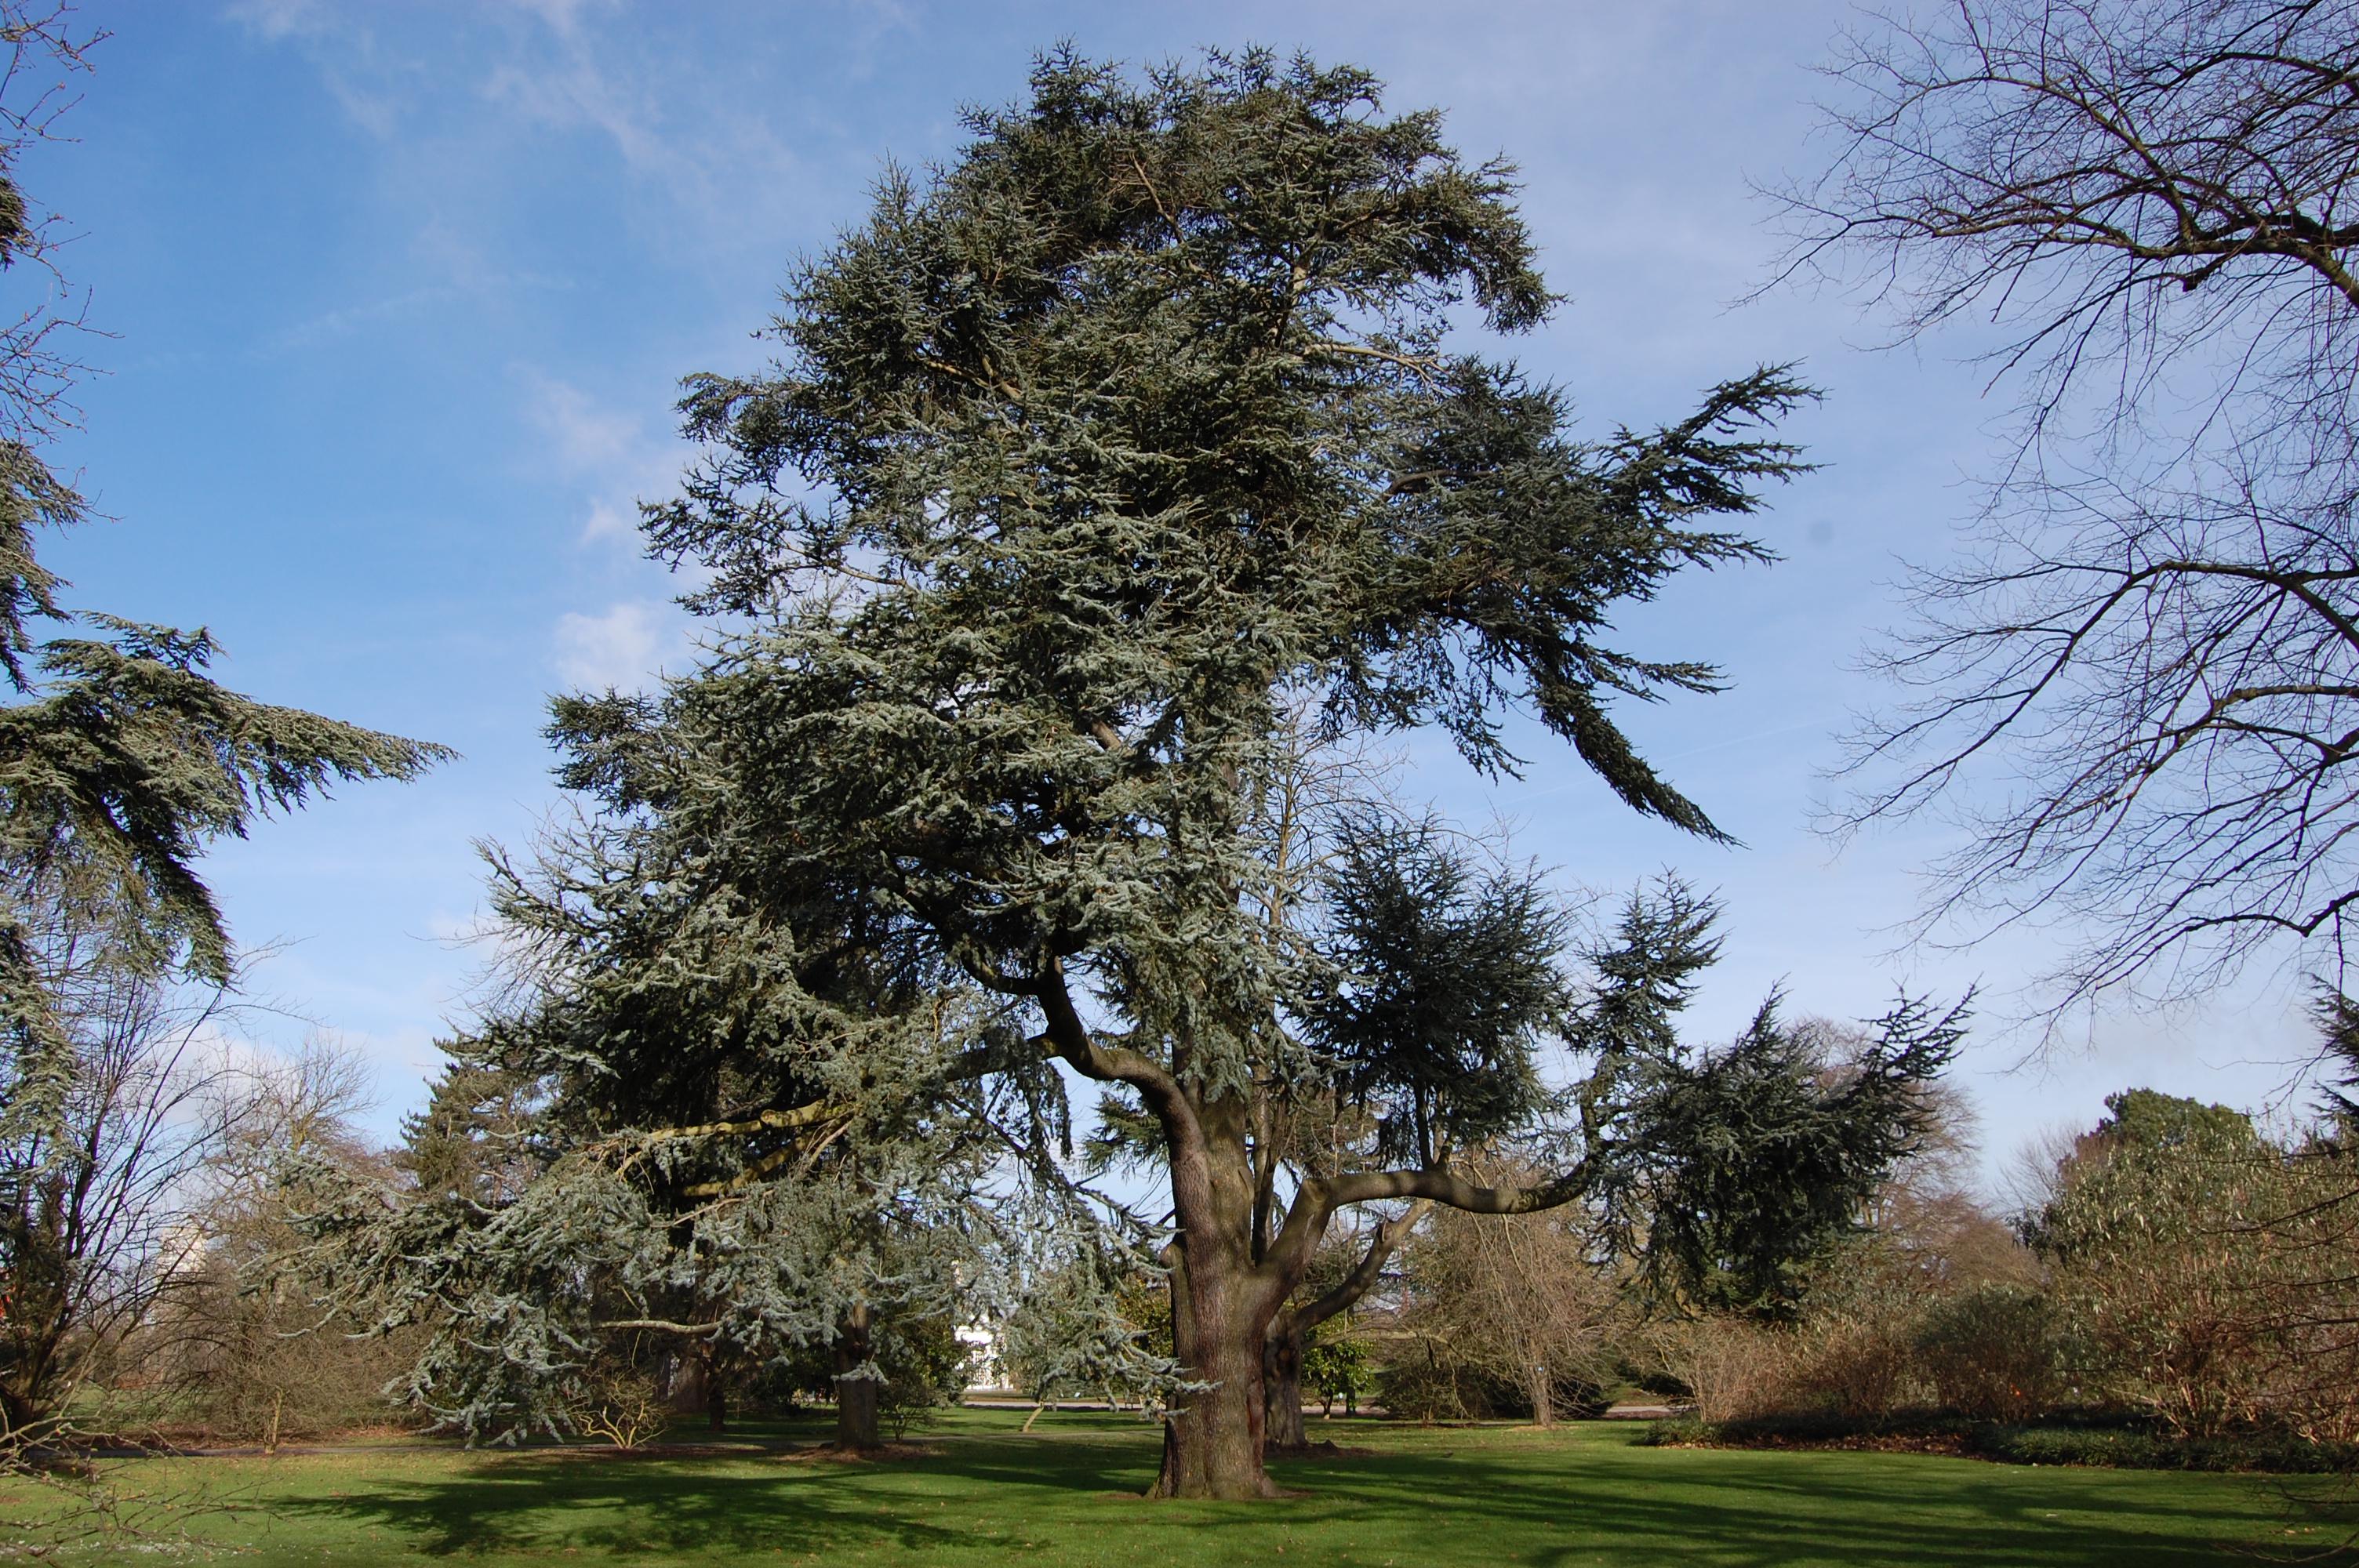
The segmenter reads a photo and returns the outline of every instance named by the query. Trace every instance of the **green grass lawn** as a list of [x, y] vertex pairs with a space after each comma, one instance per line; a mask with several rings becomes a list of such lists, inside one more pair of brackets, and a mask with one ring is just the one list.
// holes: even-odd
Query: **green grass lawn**
[[[1141, 1502], [1158, 1450], [1151, 1429], [1108, 1415], [1052, 1414], [1021, 1435], [1019, 1412], [961, 1411], [922, 1435], [932, 1456], [872, 1464], [797, 1461], [768, 1454], [607, 1457], [551, 1450], [506, 1454], [401, 1447], [270, 1458], [130, 1461], [115, 1472], [125, 1490], [208, 1498], [186, 1530], [258, 1565], [425, 1562], [670, 1564], [874, 1563], [1221, 1564], [1299, 1560], [1318, 1564], [1955, 1564], [1984, 1568], [2113, 1564], [2136, 1568], [2310, 1553], [2342, 1535], [2288, 1500], [2323, 1486], [2245, 1476], [2027, 1467], [1912, 1455], [1637, 1448], [1630, 1424], [1584, 1423], [1546, 1433], [1508, 1427], [1430, 1429], [1337, 1422], [1312, 1426], [1373, 1455], [1280, 1464], [1275, 1473], [1302, 1497], [1258, 1505]], [[19, 1525], [38, 1504], [27, 1489], [0, 1489], [0, 1518]]]

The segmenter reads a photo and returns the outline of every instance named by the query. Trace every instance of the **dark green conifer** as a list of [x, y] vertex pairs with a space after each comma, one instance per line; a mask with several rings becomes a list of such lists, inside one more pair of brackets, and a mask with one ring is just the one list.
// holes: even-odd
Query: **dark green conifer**
[[[1256, 1255], [1256, 1102], [1328, 1070], [1287, 1038], [1296, 969], [1254, 897], [1267, 870], [1256, 815], [1280, 766], [1288, 704], [1308, 700], [1336, 731], [1437, 725], [1481, 768], [1516, 770], [1504, 722], [1527, 711], [1635, 809], [1708, 838], [1720, 829], [1640, 756], [1613, 719], [1612, 702], [1717, 687], [1708, 665], [1631, 652], [1611, 639], [1616, 609], [1653, 596], [1680, 569], [1765, 557], [1728, 520], [1756, 510], [1760, 485], [1797, 472], [1796, 452], [1760, 429], [1810, 394], [1783, 370], [1763, 369], [1715, 388], [1679, 424], [1580, 440], [1561, 392], [1459, 342], [1467, 326], [1527, 332], [1554, 308], [1513, 204], [1513, 168], [1460, 158], [1431, 113], [1388, 115], [1368, 74], [1251, 51], [1131, 77], [1063, 52], [1040, 62], [1027, 103], [971, 115], [967, 147], [944, 169], [886, 175], [868, 221], [790, 278], [769, 373], [692, 379], [683, 409], [707, 457], [679, 501], [648, 510], [653, 548], [701, 573], [692, 602], [731, 626], [710, 669], [673, 691], [664, 718], [715, 784], [662, 806], [675, 832], [727, 842], [749, 921], [873, 922], [875, 949], [1006, 1000], [1031, 1048], [1085, 1077], [1128, 1087], [1162, 1129], [1175, 1209], [1179, 1352], [1191, 1377], [1173, 1421], [1162, 1489], [1196, 1496], [1259, 1494], [1261, 1340], [1340, 1206], [1417, 1196], [1500, 1211], [1567, 1200], [1578, 1179], [1509, 1193], [1472, 1187], [1438, 1163], [1306, 1180]], [[605, 743], [584, 734], [579, 766], [607, 767]]]
[[1938, 1108], [1928, 1093], [1962, 1041], [1971, 997], [1944, 1011], [1905, 994], [1847, 1051], [1821, 1026], [1787, 1021], [1781, 993], [1772, 993], [1732, 1044], [1701, 1051], [1680, 1039], [1676, 1020], [1719, 950], [1714, 902], [1670, 877], [1653, 891], [1634, 895], [1617, 925], [1615, 944], [1590, 955], [1599, 981], [1569, 1033], [1594, 1065], [1579, 1091], [1605, 1243], [1640, 1262], [1642, 1276], [1659, 1300], [1681, 1310], [1737, 1311], [1776, 1319], [1798, 1309], [1813, 1264], [1862, 1225], [1869, 1198], [1932, 1129]]

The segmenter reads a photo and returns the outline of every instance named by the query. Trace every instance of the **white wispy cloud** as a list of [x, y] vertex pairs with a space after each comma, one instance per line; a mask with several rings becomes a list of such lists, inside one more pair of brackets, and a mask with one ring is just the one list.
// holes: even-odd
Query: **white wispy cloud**
[[645, 417], [614, 406], [570, 382], [527, 368], [518, 372], [527, 387], [526, 417], [546, 442], [538, 455], [545, 467], [584, 491], [583, 512], [579, 536], [583, 542], [632, 541], [638, 524], [637, 502], [669, 492], [678, 483], [680, 450], [670, 436]]
[[[398, 183], [449, 199], [463, 189], [495, 203], [545, 168], [549, 135], [586, 138], [609, 147], [627, 177], [623, 212], [642, 238], [691, 254], [751, 243], [777, 232], [808, 197], [807, 170], [777, 121], [777, 101], [715, 80], [715, 62], [677, 46], [674, 32], [611, 0], [519, 0], [451, 6], [435, 28], [411, 26], [404, 13], [303, 0], [234, 0], [227, 15], [261, 40], [299, 52], [350, 118], [381, 146]], [[882, 38], [910, 24], [892, 5], [854, 8], [854, 35]]]
[[316, 0], [237, 0], [224, 9], [229, 18], [246, 27], [266, 39], [276, 40], [315, 32], [327, 26], [332, 14]]
[[533, 422], [554, 444], [550, 454], [563, 468], [577, 473], [603, 473], [624, 462], [631, 451], [645, 440], [641, 421], [627, 414], [601, 405], [584, 390], [557, 378], [528, 370], [524, 373], [531, 395], [527, 411]]
[[391, 141], [397, 134], [410, 93], [402, 90], [397, 79], [408, 72], [404, 63], [390, 58], [380, 46], [366, 13], [357, 8], [323, 4], [321, 0], [237, 0], [226, 9], [227, 16], [267, 42], [300, 45], [318, 66], [323, 85], [353, 123], [380, 143]]
[[587, 132], [609, 143], [648, 200], [706, 239], [745, 227], [749, 207], [776, 200], [796, 185], [799, 160], [766, 114], [734, 109], [661, 49], [650, 49], [643, 19], [623, 16], [611, 26], [592, 26], [592, 15], [612, 9], [601, 0], [516, 0], [543, 25], [540, 37], [523, 39], [484, 74], [479, 92], [485, 102], [534, 125], [560, 132]]
[[623, 600], [598, 613], [568, 612], [560, 618], [554, 633], [553, 667], [569, 687], [579, 689], [645, 689], [659, 678], [669, 659], [677, 656], [684, 643], [671, 607], [659, 600]]
[[279, 330], [266, 341], [266, 348], [275, 351], [300, 351], [335, 341], [378, 322], [417, 313], [427, 307], [450, 301], [457, 291], [443, 286], [428, 286], [378, 299], [328, 310]]
[[560, 36], [570, 37], [577, 34], [582, 16], [592, 11], [614, 9], [614, 0], [511, 0], [518, 8], [538, 17], [543, 24]]

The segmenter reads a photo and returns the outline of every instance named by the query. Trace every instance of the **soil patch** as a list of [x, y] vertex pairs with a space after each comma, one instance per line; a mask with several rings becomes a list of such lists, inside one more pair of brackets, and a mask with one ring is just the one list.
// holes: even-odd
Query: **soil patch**
[[832, 1444], [818, 1444], [781, 1452], [777, 1457], [789, 1463], [853, 1463], [905, 1461], [940, 1456], [943, 1450], [939, 1444], [901, 1442], [891, 1442], [868, 1449], [849, 1449]]
[[1316, 1459], [1375, 1457], [1378, 1451], [1369, 1448], [1342, 1446], [1331, 1440], [1295, 1445], [1266, 1444], [1264, 1451], [1266, 1460]]

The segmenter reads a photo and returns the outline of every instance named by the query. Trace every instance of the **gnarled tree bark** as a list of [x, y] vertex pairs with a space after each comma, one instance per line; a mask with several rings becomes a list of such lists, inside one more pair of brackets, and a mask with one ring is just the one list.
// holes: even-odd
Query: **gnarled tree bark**
[[[1404, 1200], [1492, 1214], [1538, 1212], [1573, 1200], [1589, 1183], [1585, 1163], [1537, 1186], [1485, 1188], [1442, 1169], [1363, 1172], [1303, 1181], [1266, 1249], [1256, 1247], [1256, 1206], [1261, 1194], [1251, 1147], [1249, 1107], [1236, 1094], [1209, 1095], [1141, 1053], [1099, 1042], [1082, 1022], [1061, 973], [1053, 964], [1033, 989], [1049, 1024], [1042, 1044], [1090, 1078], [1131, 1086], [1157, 1118], [1166, 1140], [1176, 1233], [1169, 1253], [1175, 1352], [1190, 1385], [1180, 1391], [1168, 1416], [1163, 1464], [1150, 1496], [1240, 1499], [1275, 1496], [1263, 1465], [1266, 1418], [1263, 1360], [1271, 1326], [1301, 1281], [1335, 1212], [1353, 1204]], [[1418, 1210], [1399, 1219], [1386, 1251], [1405, 1238]]]

